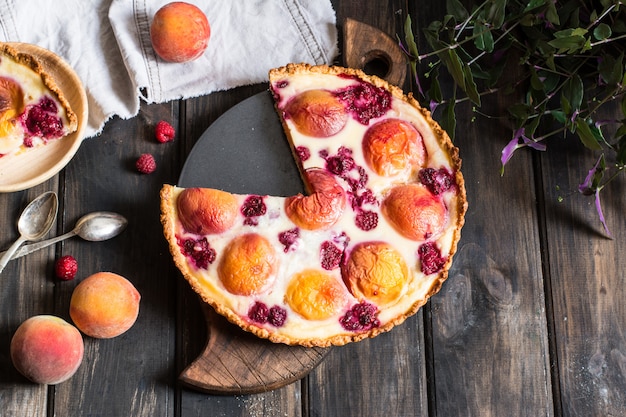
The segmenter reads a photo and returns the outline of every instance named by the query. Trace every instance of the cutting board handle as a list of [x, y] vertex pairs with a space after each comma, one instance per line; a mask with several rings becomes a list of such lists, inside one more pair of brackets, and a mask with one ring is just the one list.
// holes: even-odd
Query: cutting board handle
[[361, 69], [371, 75], [376, 75], [401, 88], [406, 78], [407, 68], [407, 60], [397, 41], [379, 29], [347, 17], [344, 22], [343, 61], [346, 67]]

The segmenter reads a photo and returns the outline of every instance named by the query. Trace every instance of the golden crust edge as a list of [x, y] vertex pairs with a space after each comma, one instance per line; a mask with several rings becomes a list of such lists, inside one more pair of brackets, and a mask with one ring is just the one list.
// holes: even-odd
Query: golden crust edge
[[[411, 93], [406, 94], [399, 88], [378, 77], [368, 75], [358, 69], [333, 66], [302, 64], [286, 64], [288, 65], [270, 70], [269, 74], [270, 82], [276, 78], [299, 73], [316, 72], [327, 74], [339, 74], [350, 75], [390, 91], [393, 96], [406, 102], [422, 114], [438, 142], [446, 152], [454, 169], [458, 196], [458, 205], [455, 229], [447, 261], [444, 268], [432, 282], [430, 288], [425, 297], [417, 301], [403, 314], [388, 322], [383, 326], [372, 329], [367, 332], [351, 335], [340, 335], [325, 339], [314, 339], [306, 340], [290, 338], [284, 335], [275, 334], [246, 322], [229, 309], [225, 308], [206, 294], [204, 288], [189, 270], [177, 247], [176, 238], [173, 231], [175, 226], [169, 223], [173, 218], [174, 209], [171, 201], [173, 186], [165, 185], [161, 192], [161, 219], [175, 264], [196, 293], [219, 314], [225, 317], [228, 321], [257, 336], [275, 343], [308, 347], [322, 347], [339, 346], [377, 336], [394, 328], [416, 313], [439, 291], [446, 280], [460, 239], [468, 204], [467, 199], [464, 178], [461, 172], [462, 161], [458, 149], [453, 143], [446, 131], [432, 118], [431, 112], [421, 106]], [[298, 157], [281, 112], [276, 108], [278, 113], [294, 157]], [[306, 176], [301, 175], [306, 186]]]
[[17, 51], [16, 49], [9, 45], [4, 43], [0, 43], [0, 55], [10, 56], [9, 57], [20, 64], [26, 66], [38, 74], [44, 84], [57, 98], [65, 111], [68, 121], [68, 134], [75, 132], [78, 127], [78, 118], [62, 91], [58, 86], [53, 76], [47, 73], [38, 59], [29, 54]]
[[[291, 338], [281, 334], [275, 334], [252, 324], [244, 320], [237, 314], [222, 305], [208, 294], [205, 288], [198, 280], [190, 270], [178, 247], [175, 232], [175, 213], [173, 193], [175, 186], [164, 184], [160, 192], [160, 208], [161, 212], [160, 219], [166, 240], [175, 265], [194, 291], [200, 296], [201, 300], [209, 305], [219, 314], [226, 318], [229, 322], [258, 337], [272, 342], [295, 346], [312, 347], [321, 347], [340, 346], [356, 340], [352, 335], [343, 335], [328, 339], [320, 339], [304, 340]], [[358, 340], [364, 339], [368, 335], [362, 335]]]
[[[433, 119], [430, 111], [421, 106], [411, 93], [405, 94], [402, 89], [389, 83], [385, 80], [373, 75], [369, 75], [358, 69], [324, 65], [313, 65], [305, 63], [290, 63], [284, 66], [269, 70], [269, 77], [270, 83], [274, 80], [284, 77], [297, 74], [305, 74], [312, 72], [335, 75], [341, 74], [355, 77], [391, 92], [394, 97], [404, 101], [420, 112], [431, 129], [436, 139], [449, 157], [451, 165], [454, 169], [458, 195], [457, 201], [458, 205], [457, 216], [455, 221], [456, 225], [447, 261], [442, 271], [433, 281], [424, 299], [419, 300], [404, 314], [389, 322], [384, 326], [365, 333], [364, 337], [372, 337], [387, 331], [403, 322], [409, 317], [413, 315], [426, 304], [429, 299], [439, 291], [448, 277], [449, 271], [461, 237], [461, 231], [465, 223], [465, 215], [467, 211], [468, 204], [464, 178], [461, 171], [462, 161], [459, 154], [459, 149], [453, 143], [446, 131]], [[288, 128], [280, 110], [276, 107], [288, 139], [292, 152], [295, 152]]]

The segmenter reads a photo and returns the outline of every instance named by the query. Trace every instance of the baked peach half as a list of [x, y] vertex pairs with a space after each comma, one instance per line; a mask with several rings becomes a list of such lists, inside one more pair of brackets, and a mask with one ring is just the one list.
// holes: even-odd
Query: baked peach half
[[387, 305], [399, 298], [409, 278], [409, 269], [402, 255], [391, 245], [385, 242], [363, 242], [354, 247], [342, 269], [342, 276], [344, 281], [352, 294], [359, 300], [366, 299], [379, 306]]
[[13, 130], [16, 122], [15, 118], [24, 111], [24, 95], [20, 86], [17, 82], [10, 78], [6, 77], [0, 77], [0, 138], [5, 137]]
[[412, 168], [420, 168], [426, 160], [426, 153], [421, 134], [408, 122], [398, 119], [386, 119], [372, 125], [366, 132], [362, 143], [363, 155], [368, 165], [378, 174], [382, 176], [393, 176], [408, 171]]
[[219, 234], [229, 229], [234, 223], [238, 214], [238, 203], [236, 197], [230, 193], [214, 189], [192, 188], [187, 188], [180, 193], [176, 203], [180, 221], [187, 232], [199, 234]]
[[249, 233], [234, 238], [225, 248], [220, 262], [218, 266], [218, 275], [221, 282], [230, 293], [238, 295], [251, 295], [261, 293], [270, 286], [274, 279], [277, 266], [277, 257], [274, 249], [266, 238], [256, 233]]
[[447, 222], [448, 212], [444, 203], [424, 186], [417, 184], [408, 184], [395, 186], [384, 199], [381, 208], [383, 213], [390, 223], [400, 234], [409, 239], [417, 241], [423, 241], [439, 234], [444, 228]]
[[342, 215], [346, 204], [346, 199], [345, 192], [330, 173], [322, 169], [314, 168], [306, 171], [305, 175], [309, 186], [313, 191], [311, 195], [305, 196], [301, 194], [287, 198], [285, 202], [285, 211], [290, 220], [302, 229], [310, 230], [327, 229], [336, 223]]
[[329, 91], [321, 89], [310, 90], [305, 91], [292, 98], [286, 105], [284, 110], [286, 118], [291, 119], [299, 133], [309, 136], [322, 138], [326, 138], [336, 134], [343, 129], [348, 120], [348, 114], [343, 103], [340, 101]]
[[307, 269], [294, 274], [289, 283], [285, 295], [285, 302], [298, 314], [309, 320], [321, 320], [329, 318], [333, 316], [345, 306], [347, 302], [347, 294], [344, 286], [332, 275], [320, 270], [312, 269]]

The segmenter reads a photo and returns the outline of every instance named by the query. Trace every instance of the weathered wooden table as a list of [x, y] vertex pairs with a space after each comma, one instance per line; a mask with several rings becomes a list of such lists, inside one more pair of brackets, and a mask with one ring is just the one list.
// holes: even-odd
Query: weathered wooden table
[[[162, 183], [176, 183], [190, 149], [208, 126], [235, 104], [268, 87], [256, 85], [180, 102], [145, 106], [134, 120], [111, 120], [100, 137], [86, 140], [71, 163], [57, 176], [30, 190], [0, 195], [0, 246], [7, 247], [17, 236], [15, 220], [26, 203], [46, 189], [59, 192], [61, 206], [54, 234], [68, 231], [82, 214], [99, 209], [119, 212], [130, 220], [125, 233], [107, 242], [89, 243], [76, 238], [10, 263], [0, 278], [0, 414], [4, 416], [384, 416], [626, 416], [626, 293], [623, 282], [626, 277], [626, 226], [623, 219], [622, 179], [603, 192], [605, 214], [615, 239], [605, 239], [592, 202], [575, 193], [582, 167], [590, 166], [595, 157], [587, 150], [560, 152], [556, 142], [548, 153], [518, 153], [509, 164], [505, 176], [499, 176], [501, 150], [511, 137], [508, 128], [495, 122], [471, 121], [471, 110], [460, 111], [457, 145], [460, 149], [470, 206], [454, 266], [442, 290], [417, 314], [391, 332], [374, 339], [331, 349], [319, 366], [301, 380], [270, 392], [247, 395], [210, 395], [181, 385], [178, 374], [202, 352], [207, 334], [200, 302], [175, 268], [168, 253], [159, 222], [158, 193]], [[141, 312], [135, 326], [122, 336], [108, 340], [85, 339], [85, 359], [77, 374], [66, 382], [50, 387], [30, 384], [14, 370], [9, 357], [9, 342], [14, 331], [24, 319], [37, 314], [54, 314], [67, 318], [71, 291], [81, 278], [104, 269], [129, 277], [142, 294]], [[339, 26], [348, 17], [367, 23], [393, 36], [400, 32], [408, 11], [418, 27], [442, 16], [445, 2], [361, 1], [333, 1]], [[79, 278], [62, 283], [54, 278], [53, 261], [63, 254], [73, 254], [80, 262]], [[163, 118], [177, 126], [178, 138], [164, 146], [153, 141], [152, 127]], [[154, 153], [159, 167], [149, 176], [136, 174], [133, 165], [139, 153]]]

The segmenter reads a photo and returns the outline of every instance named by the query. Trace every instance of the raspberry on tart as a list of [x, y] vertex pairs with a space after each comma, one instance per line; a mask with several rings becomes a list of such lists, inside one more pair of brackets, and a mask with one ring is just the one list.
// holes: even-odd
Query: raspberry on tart
[[307, 346], [341, 345], [377, 335], [396, 326], [416, 312], [438, 290], [447, 277], [463, 224], [467, 204], [459, 154], [446, 134], [410, 95], [374, 76], [349, 68], [290, 64], [269, 72], [269, 85], [282, 126], [308, 194], [292, 196], [240, 195], [212, 189], [187, 189], [165, 184], [161, 191], [161, 220], [174, 262], [195, 291], [219, 313], [243, 329], [273, 342]]
[[9, 45], [0, 43], [0, 156], [18, 152], [46, 144], [50, 141], [59, 139], [77, 130], [78, 126], [78, 120], [65, 97], [52, 78], [35, 57], [17, 51]]

